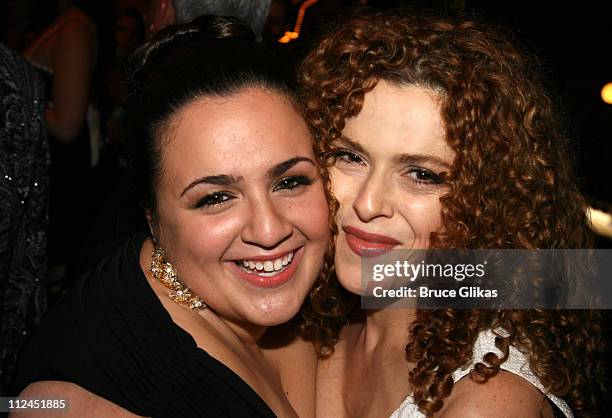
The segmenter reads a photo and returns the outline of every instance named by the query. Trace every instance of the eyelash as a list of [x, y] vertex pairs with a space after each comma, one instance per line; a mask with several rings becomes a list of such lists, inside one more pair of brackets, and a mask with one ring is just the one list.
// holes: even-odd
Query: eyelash
[[211, 207], [216, 207], [222, 205], [226, 202], [234, 198], [234, 196], [228, 193], [222, 192], [215, 192], [205, 196], [199, 200], [196, 204], [196, 208], [206, 207], [210, 208]]
[[[281, 179], [273, 189], [273, 191], [282, 190], [292, 190], [300, 186], [308, 186], [312, 184], [313, 180], [305, 176], [292, 176]], [[287, 187], [280, 187], [282, 183]]]
[[[196, 204], [196, 208], [200, 208], [204, 207], [208, 208], [221, 206], [228, 201], [235, 198], [232, 194], [225, 192], [215, 192], [202, 197]], [[305, 176], [292, 176], [281, 179], [274, 187], [272, 191], [287, 190], [292, 190], [301, 186], [308, 186], [312, 184], [313, 180]]]
[[341, 160], [347, 163], [354, 164], [359, 164], [363, 165], [365, 163], [361, 157], [355, 153], [349, 150], [345, 149], [336, 149], [338, 150], [332, 151], [331, 156], [334, 162]]
[[416, 173], [418, 177], [419, 175], [427, 177], [425, 180], [417, 178], [412, 178], [411, 181], [420, 184], [425, 184], [438, 185], [443, 183], [442, 178], [438, 175], [429, 170], [419, 167], [409, 167], [407, 174], [411, 174]]
[[[406, 174], [410, 174], [417, 173], [417, 178], [409, 177], [412, 182], [419, 184], [428, 185], [426, 184], [435, 185], [444, 183], [441, 177], [430, 170], [420, 167], [409, 167]], [[331, 153], [334, 162], [341, 160], [346, 163], [353, 164], [365, 165], [364, 160], [357, 154], [347, 149], [337, 149]], [[419, 179], [418, 176], [425, 177]]]

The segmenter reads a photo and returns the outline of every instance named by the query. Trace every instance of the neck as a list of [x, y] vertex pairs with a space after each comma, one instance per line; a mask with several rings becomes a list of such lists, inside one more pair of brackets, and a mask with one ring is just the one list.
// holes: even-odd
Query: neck
[[377, 310], [367, 311], [364, 325], [361, 332], [364, 345], [366, 350], [371, 350], [377, 347], [403, 347], [409, 342], [411, 325], [416, 320], [416, 310], [412, 309], [389, 308]]
[[[219, 317], [215, 315], [216, 319], [220, 321], [220, 325], [226, 327], [230, 333], [244, 344], [250, 347], [259, 347], [257, 344], [260, 339], [269, 327], [256, 325], [249, 323], [235, 321]], [[201, 311], [200, 313], [201, 317], [206, 315], [206, 311]]]

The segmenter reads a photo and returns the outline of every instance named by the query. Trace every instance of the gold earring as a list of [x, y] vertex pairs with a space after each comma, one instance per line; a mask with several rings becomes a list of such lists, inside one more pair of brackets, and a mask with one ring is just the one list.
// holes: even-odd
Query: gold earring
[[161, 282], [164, 286], [170, 290], [169, 295], [171, 299], [178, 303], [188, 307], [193, 310], [199, 311], [208, 308], [204, 302], [179, 280], [175, 269], [173, 265], [165, 259], [163, 249], [156, 244], [152, 256], [150, 271], [155, 278]]

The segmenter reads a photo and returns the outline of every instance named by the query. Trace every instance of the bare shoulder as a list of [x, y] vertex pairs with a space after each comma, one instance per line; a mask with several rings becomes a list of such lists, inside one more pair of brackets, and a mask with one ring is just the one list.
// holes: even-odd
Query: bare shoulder
[[80, 19], [70, 19], [61, 28], [59, 35], [59, 40], [62, 45], [69, 44], [67, 45], [76, 44], [83, 44], [85, 47], [92, 48], [95, 42], [95, 30], [92, 24], [86, 20]]
[[89, 391], [74, 383], [59, 381], [42, 381], [32, 383], [25, 388], [19, 395], [20, 398], [46, 399], [61, 399], [66, 400], [67, 408], [63, 410], [52, 410], [44, 412], [39, 409], [33, 409], [25, 411], [21, 411], [17, 414], [11, 414], [10, 417], [21, 418], [39, 417], [50, 418], [54, 418], [81, 417], [85, 416], [92, 417], [104, 417], [111, 416], [119, 418], [133, 418], [138, 416], [123, 408]]
[[553, 411], [545, 396], [535, 387], [524, 379], [509, 372], [501, 371], [498, 375], [490, 379], [485, 383], [478, 383], [467, 376], [455, 384], [451, 395], [445, 401], [443, 409], [436, 416], [440, 418], [452, 418], [461, 417], [482, 418], [494, 416], [501, 418], [510, 418], [519, 416], [527, 418], [553, 418]]
[[93, 22], [89, 16], [83, 11], [76, 7], [70, 7], [61, 15], [59, 19], [60, 23], [67, 23], [71, 25], [79, 26], [81, 25], [86, 27], [95, 33], [95, 26]]

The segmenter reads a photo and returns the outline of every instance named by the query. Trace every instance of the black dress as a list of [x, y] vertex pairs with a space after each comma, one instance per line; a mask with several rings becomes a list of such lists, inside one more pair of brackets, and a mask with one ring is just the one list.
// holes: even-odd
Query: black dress
[[71, 294], [57, 303], [45, 317], [37, 331], [28, 342], [19, 362], [12, 391], [15, 395], [33, 381], [54, 380], [72, 382], [138, 415], [161, 417], [274, 417], [273, 412], [256, 393], [237, 374], [196, 346], [194, 338], [174, 323], [151, 288], [139, 265], [140, 249], [147, 235], [141, 233], [131, 237], [113, 256], [106, 258], [95, 270], [78, 279]]
[[46, 268], [47, 216], [49, 193], [49, 154], [43, 114], [44, 94], [42, 82], [28, 63], [0, 43], [0, 396], [5, 396], [18, 353], [29, 332], [39, 321], [46, 308]]

